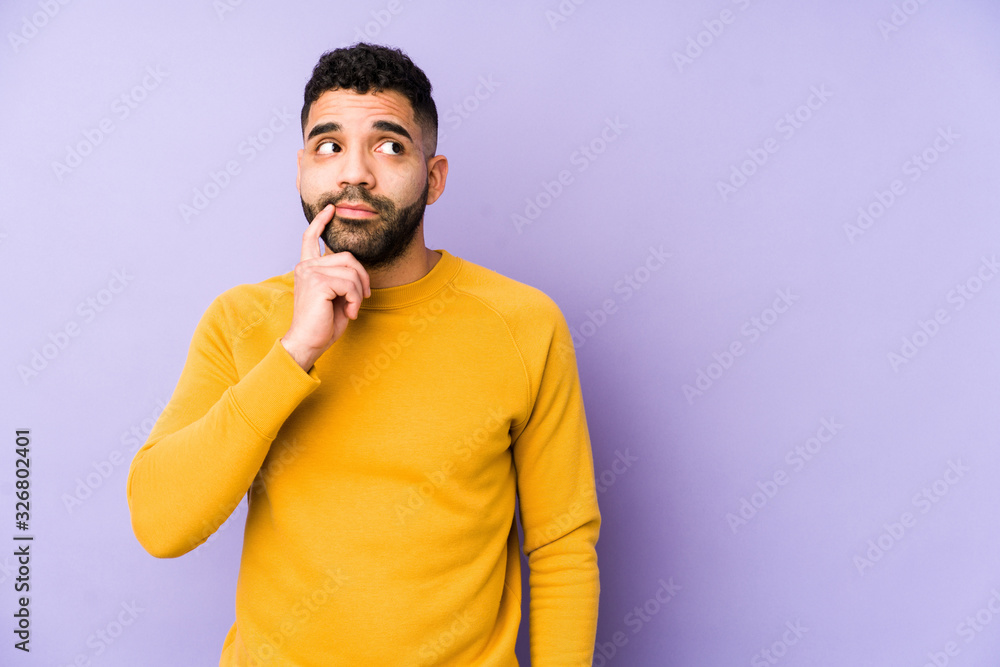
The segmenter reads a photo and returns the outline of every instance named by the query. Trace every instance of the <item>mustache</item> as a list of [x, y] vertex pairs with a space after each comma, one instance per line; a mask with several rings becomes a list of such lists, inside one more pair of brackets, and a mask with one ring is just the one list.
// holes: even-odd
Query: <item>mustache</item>
[[336, 205], [343, 201], [361, 202], [366, 204], [383, 217], [391, 215], [395, 212], [395, 204], [386, 197], [372, 195], [369, 191], [358, 186], [348, 186], [338, 193], [327, 193], [318, 200], [317, 211], [321, 210], [329, 204]]

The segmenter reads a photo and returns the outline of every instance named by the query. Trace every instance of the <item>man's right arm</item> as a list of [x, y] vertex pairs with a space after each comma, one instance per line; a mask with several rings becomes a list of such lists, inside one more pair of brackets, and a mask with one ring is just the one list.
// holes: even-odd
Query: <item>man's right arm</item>
[[320, 385], [312, 363], [342, 335], [349, 321], [358, 317], [362, 300], [371, 294], [370, 279], [362, 265], [348, 252], [321, 254], [318, 241], [323, 228], [336, 214], [331, 205], [317, 214], [303, 235], [301, 260], [295, 269], [293, 316], [288, 330], [250, 370], [240, 377], [235, 364], [226, 297], [217, 298], [198, 323], [177, 388], [144, 445], [131, 462], [127, 484], [127, 494], [133, 529], [140, 543], [155, 557], [178, 557], [202, 543], [229, 517], [251, 485], [279, 429], [301, 401]]
[[282, 424], [303, 399], [320, 385], [314, 370], [307, 374], [276, 339], [268, 353], [242, 377], [237, 376], [223, 296], [213, 302], [198, 324], [177, 387], [142, 448], [136, 454], [130, 466], [126, 488], [133, 529], [141, 545], [156, 557], [178, 557], [204, 542], [231, 514], [248, 490]]

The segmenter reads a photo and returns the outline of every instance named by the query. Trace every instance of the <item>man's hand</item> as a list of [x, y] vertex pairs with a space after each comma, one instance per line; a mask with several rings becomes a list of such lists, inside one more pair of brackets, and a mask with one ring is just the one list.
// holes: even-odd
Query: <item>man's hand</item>
[[350, 252], [321, 254], [319, 246], [320, 235], [325, 226], [335, 215], [335, 206], [329, 205], [316, 215], [303, 235], [301, 258], [294, 271], [294, 298], [292, 323], [281, 340], [283, 346], [302, 368], [308, 372], [314, 363], [344, 332], [350, 319], [357, 319], [362, 299], [371, 295], [369, 276], [364, 268]]

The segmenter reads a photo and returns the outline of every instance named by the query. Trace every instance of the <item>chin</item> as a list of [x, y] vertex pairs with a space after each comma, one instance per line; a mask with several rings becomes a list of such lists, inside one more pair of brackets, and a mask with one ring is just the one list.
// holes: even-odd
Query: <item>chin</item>
[[365, 227], [369, 226], [373, 223], [382, 223], [382, 217], [377, 215], [373, 217], [364, 218], [346, 217], [335, 215], [331, 223], [338, 223], [345, 226], [352, 227]]

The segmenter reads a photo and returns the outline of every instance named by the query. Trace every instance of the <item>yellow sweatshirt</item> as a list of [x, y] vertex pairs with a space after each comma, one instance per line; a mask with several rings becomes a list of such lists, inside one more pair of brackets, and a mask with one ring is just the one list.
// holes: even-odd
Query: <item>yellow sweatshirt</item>
[[133, 529], [141, 545], [156, 557], [178, 557], [204, 542], [247, 495], [249, 500], [237, 589], [235, 621], [223, 644], [220, 666], [264, 665], [390, 667], [417, 665], [513, 666], [520, 615], [521, 577], [514, 502], [517, 497], [529, 566], [532, 667], [591, 665], [596, 628], [599, 586], [595, 547], [600, 525], [588, 431], [570, 333], [558, 306], [540, 291], [440, 250], [442, 257], [426, 276], [406, 285], [372, 290], [358, 317], [307, 374], [279, 343], [293, 316], [293, 273], [230, 289], [214, 300], [198, 324], [174, 394], [130, 466], [127, 491]]

